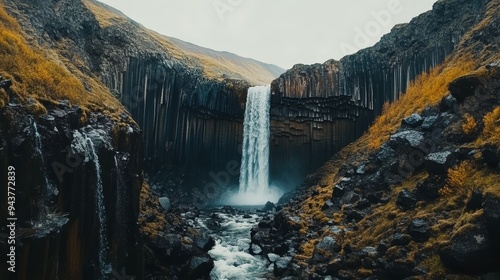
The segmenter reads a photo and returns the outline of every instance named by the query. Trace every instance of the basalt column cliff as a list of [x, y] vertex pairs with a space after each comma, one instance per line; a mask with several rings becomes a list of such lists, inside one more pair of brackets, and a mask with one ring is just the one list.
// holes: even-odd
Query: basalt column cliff
[[31, 38], [51, 48], [56, 56], [70, 68], [77, 68], [96, 77], [106, 85], [130, 112], [143, 131], [144, 137], [146, 166], [155, 171], [164, 165], [173, 165], [189, 171], [196, 170], [208, 176], [206, 171], [216, 171], [230, 160], [241, 160], [238, 148], [242, 141], [242, 125], [247, 89], [250, 85], [267, 84], [284, 71], [278, 67], [224, 52], [218, 52], [158, 34], [143, 27], [113, 8], [93, 0], [31, 1], [26, 0], [16, 1], [6, 0], [6, 5]]
[[[345, 57], [339, 61], [330, 60], [322, 64], [306, 65], [298, 64], [272, 82], [271, 125], [271, 172], [273, 179], [288, 180], [291, 169], [304, 175], [316, 169], [342, 148], [362, 135], [376, 117], [381, 114], [383, 104], [398, 99], [404, 92], [415, 77], [443, 62], [456, 48], [462, 36], [484, 17], [486, 1], [437, 1], [432, 10], [415, 18], [409, 23], [396, 26], [374, 46]], [[457, 2], [452, 5], [446, 2]]]

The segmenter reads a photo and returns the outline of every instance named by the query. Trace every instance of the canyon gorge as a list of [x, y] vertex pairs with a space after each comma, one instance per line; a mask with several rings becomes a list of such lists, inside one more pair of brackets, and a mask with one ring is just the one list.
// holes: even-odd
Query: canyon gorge
[[[345, 151], [368, 134], [371, 125], [416, 84], [436, 71], [471, 64], [463, 74], [489, 66], [491, 76], [459, 80], [449, 88], [456, 102], [441, 111], [450, 114], [450, 125], [470, 114], [481, 120], [498, 104], [495, 62], [498, 51], [499, 9], [497, 0], [440, 0], [435, 3], [432, 10], [414, 18], [411, 22], [397, 25], [375, 45], [343, 58], [310, 65], [298, 64], [287, 70], [274, 65], [197, 46], [147, 29], [113, 8], [94, 0], [3, 0], [1, 19], [4, 45], [14, 44], [32, 57], [43, 57], [31, 65], [15, 64], [24, 60], [20, 51], [2, 51], [2, 60], [13, 56], [13, 62], [0, 63], [0, 74], [14, 82], [13, 86], [2, 91], [0, 115], [0, 169], [16, 166], [18, 218], [18, 273], [1, 279], [104, 279], [129, 275], [139, 279], [208, 279], [225, 273], [247, 263], [259, 267], [259, 276], [294, 279], [327, 279], [328, 274], [344, 279], [363, 279], [364, 274], [356, 269], [373, 269], [366, 279], [393, 279], [401, 274], [385, 274], [381, 265], [361, 265], [359, 258], [346, 266], [320, 266], [341, 253], [322, 233], [352, 231], [351, 219], [316, 221], [289, 210], [314, 197], [324, 195], [335, 207], [325, 202], [318, 207], [324, 212], [350, 213], [342, 205], [355, 205], [372, 191], [375, 197], [354, 220], [358, 222], [388, 196], [394, 197], [379, 186], [390, 181], [399, 186], [408, 178], [371, 176], [372, 161], [352, 167], [353, 162], [369, 157], [349, 158]], [[277, 205], [268, 204], [265, 211], [255, 212], [224, 207], [214, 212], [199, 212], [203, 206], [220, 204], [225, 192], [248, 188], [239, 176], [225, 170], [241, 168], [235, 162], [247, 168], [253, 164], [266, 175], [262, 177], [246, 174], [245, 181], [276, 187], [288, 192]], [[23, 76], [26, 68], [39, 69], [48, 65], [57, 69], [46, 76], [61, 72], [78, 81], [78, 88], [57, 82], [63, 91], [79, 88], [77, 98], [71, 92], [55, 93], [52, 88], [43, 87], [44, 77], [31, 80]], [[478, 91], [488, 88], [489, 106], [475, 112], [459, 106], [472, 95], [460, 92]], [[499, 219], [494, 212], [497, 200], [486, 195], [488, 234], [496, 234], [499, 228], [489, 225]], [[249, 109], [248, 99], [261, 105], [254, 114], [266, 119], [266, 127], [244, 123]], [[399, 123], [414, 112], [425, 116], [415, 122], [420, 126], [426, 117], [438, 117], [437, 108], [430, 108], [425, 113], [408, 110], [392, 117]], [[351, 160], [335, 168], [339, 182], [330, 180], [335, 172], [328, 169], [340, 154]], [[269, 140], [265, 144], [246, 139], [245, 128]], [[268, 98], [264, 102], [251, 95], [249, 88], [265, 85], [258, 92]], [[2, 194], [0, 206], [3, 218], [9, 216], [6, 194]], [[392, 161], [390, 166], [376, 162], [382, 171], [397, 169], [399, 162]], [[263, 150], [258, 157], [246, 157], [250, 148]], [[229, 239], [227, 232], [234, 232], [244, 243]], [[428, 131], [423, 129], [405, 134], [424, 135]], [[389, 142], [400, 148], [393, 137], [379, 142]], [[202, 188], [211, 184], [216, 195]], [[460, 149], [459, 145], [450, 145], [442, 149]], [[349, 183], [351, 177], [366, 185]], [[490, 265], [479, 274], [493, 271]], [[280, 238], [290, 235], [289, 244]], [[2, 182], [7, 181], [6, 173], [1, 173]], [[294, 256], [309, 256], [307, 261]], [[229, 256], [238, 256], [236, 264]], [[404, 125], [413, 126], [406, 118]], [[350, 249], [342, 246], [342, 254]], [[498, 256], [488, 251], [495, 260]]]

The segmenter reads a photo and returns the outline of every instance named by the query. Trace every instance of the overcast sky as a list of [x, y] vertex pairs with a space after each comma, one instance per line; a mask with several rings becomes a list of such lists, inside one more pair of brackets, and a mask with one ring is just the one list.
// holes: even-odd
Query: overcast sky
[[118, 9], [131, 18], [147, 27], [165, 35], [178, 38], [211, 49], [228, 51], [243, 56], [274, 64], [286, 69], [290, 68], [297, 63], [321, 63], [332, 58], [339, 59], [345, 55], [374, 44], [396, 24], [408, 22], [414, 17], [430, 9], [436, 0], [316, 0], [312, 1], [298, 0], [143, 0], [139, 1], [129, 0], [99, 0]]

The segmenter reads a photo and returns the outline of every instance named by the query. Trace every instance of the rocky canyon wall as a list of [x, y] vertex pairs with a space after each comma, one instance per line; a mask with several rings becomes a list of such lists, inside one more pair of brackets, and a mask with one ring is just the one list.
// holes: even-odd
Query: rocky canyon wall
[[322, 64], [306, 65], [298, 64], [272, 82], [271, 127], [272, 133], [271, 164], [272, 174], [281, 178], [288, 177], [286, 170], [292, 170], [305, 174], [315, 170], [344, 146], [361, 136], [380, 113], [384, 103], [396, 100], [404, 93], [413, 79], [444, 61], [456, 48], [462, 36], [484, 17], [487, 1], [454, 1], [438, 1], [430, 11], [413, 19], [410, 23], [396, 26], [374, 46], [345, 57], [338, 61], [330, 60]]
[[[136, 121], [140, 124], [144, 133], [145, 149], [145, 155], [148, 162], [157, 167], [166, 164], [173, 164], [187, 168], [207, 169], [225, 165], [229, 160], [238, 159], [238, 145], [241, 144], [243, 130], [242, 126], [245, 98], [246, 94], [245, 89], [249, 86], [239, 81], [229, 81], [217, 82], [203, 78], [200, 74], [178, 66], [169, 66], [168, 62], [150, 58], [128, 57], [119, 65], [113, 65], [103, 71], [101, 75], [102, 79], [107, 86], [114, 91], [121, 102], [125, 105]], [[237, 84], [231, 90], [229, 83]]]
[[[137, 223], [139, 212], [139, 195], [143, 180], [142, 173], [142, 148], [141, 133], [136, 125], [119, 126], [101, 114], [93, 114], [87, 122], [81, 123], [82, 111], [78, 106], [68, 107], [64, 101], [57, 105], [50, 103], [44, 104], [48, 110], [47, 114], [37, 117], [12, 99], [10, 104], [0, 110], [0, 168], [11, 171], [14, 184], [15, 204], [7, 203], [7, 191], [2, 192], [0, 203], [2, 217], [15, 217], [16, 247], [16, 273], [6, 273], [4, 279], [97, 279], [105, 273], [122, 271], [141, 278], [143, 274], [143, 262], [142, 241]], [[0, 245], [3, 252], [7, 252], [6, 237]], [[2, 172], [0, 179], [7, 183], [7, 172]], [[7, 272], [6, 263], [2, 263], [2, 273]]]

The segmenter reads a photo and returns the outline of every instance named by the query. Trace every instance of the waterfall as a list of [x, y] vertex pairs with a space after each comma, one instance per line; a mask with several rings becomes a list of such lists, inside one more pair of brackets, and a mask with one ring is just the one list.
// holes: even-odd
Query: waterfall
[[32, 226], [35, 228], [40, 228], [44, 226], [47, 220], [47, 208], [45, 202], [45, 198], [47, 197], [48, 191], [51, 187], [48, 180], [46, 172], [44, 156], [43, 155], [43, 148], [40, 134], [35, 120], [33, 120], [33, 128], [35, 135], [35, 143], [36, 147], [35, 148], [36, 152], [40, 159], [42, 175], [44, 180], [44, 185], [39, 187], [40, 192], [39, 194], [42, 198], [38, 202], [38, 206], [40, 210], [36, 219], [38, 221], [33, 221]]
[[264, 194], [268, 190], [269, 184], [269, 147], [270, 135], [269, 120], [270, 98], [270, 86], [259, 86], [249, 88], [248, 91], [244, 121], [244, 127], [242, 153], [242, 161], [240, 169], [240, 181], [239, 183], [240, 193]]
[[258, 86], [249, 88], [248, 90], [246, 107], [244, 119], [244, 127], [242, 151], [242, 159], [240, 168], [239, 189], [239, 193], [233, 195], [226, 200], [226, 203], [237, 205], [255, 205], [264, 204], [268, 201], [276, 201], [282, 193], [269, 187], [269, 153], [270, 131], [270, 85], [267, 86]]
[[99, 224], [98, 229], [98, 255], [99, 279], [106, 279], [106, 275], [111, 272], [111, 266], [107, 261], [108, 244], [106, 234], [106, 214], [104, 200], [103, 184], [102, 181], [101, 172], [102, 172], [100, 163], [93, 141], [85, 134], [83, 134], [79, 131], [75, 131], [73, 135], [74, 139], [73, 143], [71, 145], [72, 149], [78, 153], [83, 153], [85, 156], [84, 162], [87, 163], [92, 160], [94, 167], [96, 176], [95, 195], [96, 212]]
[[45, 167], [45, 163], [42, 151], [43, 149], [41, 140], [41, 136], [38, 130], [38, 127], [35, 121], [33, 119], [33, 126], [35, 134], [36, 150], [39, 156], [40, 156], [43, 174], [45, 186], [48, 190], [49, 186], [49, 184], [48, 179], [46, 175]]
[[111, 268], [109, 264], [107, 264], [106, 257], [106, 253], [108, 249], [106, 234], [106, 214], [104, 202], [104, 197], [101, 174], [101, 169], [99, 160], [93, 143], [90, 138], [86, 137], [87, 144], [89, 149], [89, 154], [93, 159], [96, 175], [96, 198], [97, 212], [99, 223], [99, 248], [98, 257], [100, 268], [100, 274], [103, 279], [106, 274], [111, 273]]

